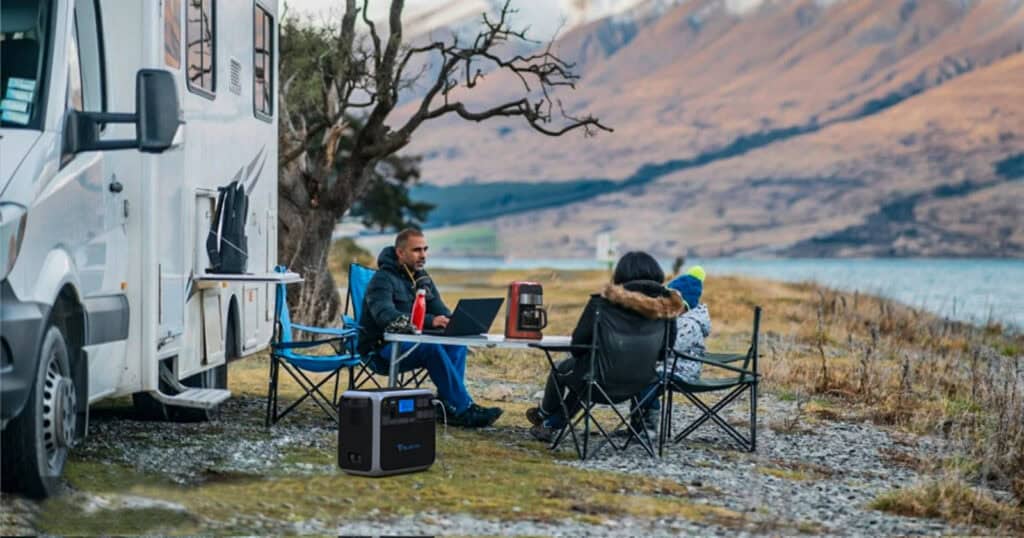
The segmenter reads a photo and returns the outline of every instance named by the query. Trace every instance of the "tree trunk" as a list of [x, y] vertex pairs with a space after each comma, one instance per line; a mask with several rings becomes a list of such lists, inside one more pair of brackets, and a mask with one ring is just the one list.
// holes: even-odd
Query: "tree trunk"
[[300, 274], [304, 279], [296, 294], [293, 289], [289, 295], [289, 307], [292, 318], [300, 323], [318, 326], [338, 326], [340, 319], [340, 309], [341, 303], [335, 282], [327, 264], [327, 259], [332, 241], [332, 234], [338, 217], [330, 210], [308, 209], [301, 216], [301, 225], [282, 227], [279, 234], [279, 257], [291, 270]]

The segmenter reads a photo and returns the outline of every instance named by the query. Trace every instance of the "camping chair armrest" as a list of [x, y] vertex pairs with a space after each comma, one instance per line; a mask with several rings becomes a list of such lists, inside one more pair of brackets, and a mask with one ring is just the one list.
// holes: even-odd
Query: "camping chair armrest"
[[341, 337], [321, 340], [303, 341], [272, 343], [271, 348], [275, 350], [301, 349], [318, 347], [324, 345], [332, 345], [337, 351], [338, 347], [338, 344], [344, 344], [347, 340], [347, 338]]
[[353, 317], [343, 314], [341, 316], [342, 321], [345, 326], [352, 326], [356, 325], [356, 321]]
[[761, 377], [761, 374], [748, 370], [712, 360], [690, 356], [685, 354], [675, 353], [678, 359], [688, 360], [698, 362], [731, 371], [736, 373], [758, 377]]
[[350, 336], [355, 334], [355, 330], [351, 328], [338, 328], [318, 327], [308, 326], [292, 323], [291, 328], [314, 334], [330, 335], [340, 337]]

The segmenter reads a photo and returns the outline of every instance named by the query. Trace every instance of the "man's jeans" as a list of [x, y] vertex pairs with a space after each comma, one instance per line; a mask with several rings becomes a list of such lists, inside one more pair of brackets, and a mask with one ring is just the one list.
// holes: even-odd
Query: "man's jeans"
[[[467, 350], [465, 346], [433, 344], [419, 344], [410, 354], [399, 362], [399, 372], [405, 372], [422, 366], [426, 369], [431, 380], [437, 388], [439, 398], [453, 408], [457, 414], [466, 410], [473, 402], [464, 384]], [[391, 359], [393, 343], [385, 346], [379, 351], [378, 364], [386, 372]], [[403, 342], [400, 349], [399, 356], [403, 355], [416, 344]]]

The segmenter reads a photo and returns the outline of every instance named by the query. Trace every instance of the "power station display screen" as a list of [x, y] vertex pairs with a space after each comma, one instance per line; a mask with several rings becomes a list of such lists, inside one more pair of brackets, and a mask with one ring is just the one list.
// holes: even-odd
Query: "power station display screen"
[[398, 402], [398, 413], [410, 413], [414, 412], [415, 408], [415, 399], [399, 399]]

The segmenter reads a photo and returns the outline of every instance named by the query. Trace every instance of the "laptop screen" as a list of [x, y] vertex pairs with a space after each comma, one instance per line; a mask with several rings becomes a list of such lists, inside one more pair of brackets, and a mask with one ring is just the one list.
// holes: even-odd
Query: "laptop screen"
[[489, 330], [505, 298], [491, 298], [460, 299], [451, 317], [448, 326], [444, 329], [424, 328], [423, 334], [429, 334], [449, 336], [466, 336], [483, 334]]

